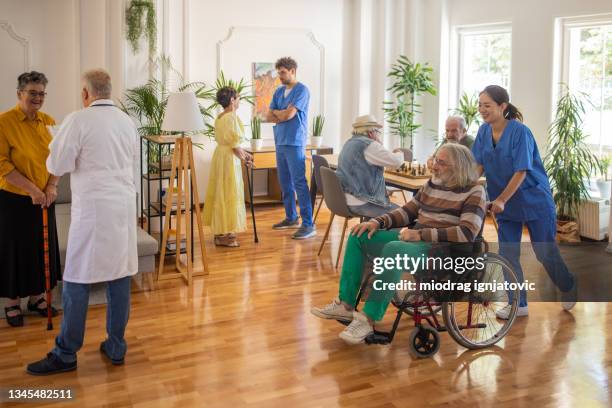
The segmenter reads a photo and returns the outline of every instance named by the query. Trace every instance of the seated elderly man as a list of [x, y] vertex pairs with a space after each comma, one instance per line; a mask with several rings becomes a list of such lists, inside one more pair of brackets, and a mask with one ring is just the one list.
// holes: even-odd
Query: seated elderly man
[[[360, 286], [366, 255], [385, 258], [426, 256], [433, 242], [473, 242], [481, 228], [485, 214], [485, 190], [477, 181], [476, 164], [470, 149], [458, 144], [445, 144], [436, 152], [431, 178], [409, 203], [384, 215], [357, 225], [351, 230], [346, 249], [339, 287], [339, 297], [324, 307], [312, 307], [311, 312], [318, 317], [351, 322], [339, 337], [351, 344], [361, 343], [372, 331], [374, 322], [382, 319], [393, 296], [393, 291], [372, 289], [361, 312], [355, 311], [355, 304]], [[381, 281], [377, 288], [384, 288], [399, 281], [403, 270], [392, 268], [384, 270], [376, 279]], [[409, 225], [416, 221], [415, 227], [391, 230]]]
[[[470, 151], [475, 141], [473, 137], [467, 134], [467, 128], [465, 120], [462, 116], [449, 116], [445, 123], [445, 136], [440, 145], [441, 146], [450, 143], [457, 143], [467, 147]], [[428, 159], [427, 164], [428, 168], [431, 169], [433, 164], [433, 158], [434, 154]]]
[[381, 126], [373, 115], [365, 115], [357, 118], [353, 124], [352, 136], [344, 145], [339, 156], [337, 174], [346, 197], [348, 207], [354, 214], [370, 218], [378, 216], [398, 207], [397, 205], [390, 202], [387, 196], [384, 178], [384, 167], [400, 167], [404, 161], [404, 154], [399, 148], [391, 152], [382, 145], [380, 134]]
[[465, 119], [461, 116], [451, 116], [446, 119], [445, 125], [445, 138], [441, 144], [452, 143], [458, 143], [470, 149], [472, 148], [475, 139], [471, 136], [467, 134], [467, 129]]

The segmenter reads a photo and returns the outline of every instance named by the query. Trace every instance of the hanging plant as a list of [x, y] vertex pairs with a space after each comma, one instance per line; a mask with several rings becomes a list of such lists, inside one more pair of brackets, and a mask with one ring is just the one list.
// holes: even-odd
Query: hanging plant
[[[127, 30], [126, 35], [127, 39], [131, 46], [134, 54], [138, 52], [140, 39], [144, 37], [148, 41], [149, 55], [154, 55], [156, 50], [157, 29], [156, 12], [154, 3], [150, 0], [131, 0], [126, 9], [126, 26]], [[143, 23], [143, 16], [144, 18], [144, 26]]]

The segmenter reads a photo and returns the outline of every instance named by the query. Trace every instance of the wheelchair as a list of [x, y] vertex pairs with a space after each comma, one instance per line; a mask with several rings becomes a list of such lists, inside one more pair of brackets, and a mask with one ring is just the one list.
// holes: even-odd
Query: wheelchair
[[[473, 243], [463, 244], [463, 249], [453, 252], [452, 256], [470, 256], [483, 258], [483, 267], [468, 274], [459, 274], [453, 273], [441, 276], [434, 271], [428, 270], [419, 274], [409, 275], [417, 288], [420, 282], [433, 277], [441, 281], [450, 277], [456, 282], [463, 280], [481, 284], [514, 283], [515, 289], [511, 291], [501, 290], [472, 290], [461, 295], [445, 293], [438, 291], [397, 291], [390, 302], [398, 311], [390, 332], [375, 331], [365, 339], [366, 344], [388, 344], [393, 341], [401, 319], [405, 315], [411, 316], [415, 326], [409, 337], [409, 347], [412, 355], [418, 358], [425, 358], [434, 356], [440, 348], [440, 332], [446, 332], [459, 344], [469, 349], [480, 349], [494, 345], [506, 335], [512, 326], [516, 317], [519, 299], [519, 292], [516, 275], [508, 261], [498, 254], [489, 252], [487, 244], [480, 234]], [[362, 281], [356, 303], [357, 306], [370, 287], [375, 276], [374, 272], [369, 272]], [[507, 321], [496, 318], [496, 312], [509, 304], [511, 308]], [[480, 287], [486, 288], [487, 284]]]

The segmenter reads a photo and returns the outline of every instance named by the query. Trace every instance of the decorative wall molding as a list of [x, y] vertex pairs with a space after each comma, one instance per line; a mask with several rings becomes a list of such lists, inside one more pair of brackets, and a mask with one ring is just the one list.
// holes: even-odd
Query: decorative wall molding
[[325, 50], [324, 45], [317, 40], [311, 30], [307, 29], [295, 29], [281, 28], [261, 27], [239, 26], [233, 26], [229, 28], [228, 33], [225, 38], [217, 42], [217, 74], [220, 74], [223, 64], [223, 46], [227, 43], [237, 34], [265, 34], [277, 36], [281, 38], [287, 35], [302, 35], [306, 37], [319, 52], [320, 60], [320, 84], [319, 82], [320, 96], [319, 109], [322, 114], [324, 112], [325, 90], [324, 84], [325, 80]]
[[9, 21], [5, 20], [0, 20], [0, 29], [5, 30], [9, 37], [21, 45], [24, 50], [23, 71], [25, 72], [30, 70], [30, 44], [28, 39], [16, 33], [12, 25]]

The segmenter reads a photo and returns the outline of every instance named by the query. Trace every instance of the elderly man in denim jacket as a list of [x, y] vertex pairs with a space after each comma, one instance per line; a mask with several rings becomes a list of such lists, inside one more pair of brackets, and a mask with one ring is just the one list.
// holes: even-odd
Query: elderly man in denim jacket
[[398, 206], [390, 202], [387, 196], [384, 178], [384, 167], [398, 168], [404, 163], [404, 154], [399, 148], [392, 152], [386, 149], [381, 142], [381, 126], [373, 115], [364, 115], [357, 118], [353, 124], [352, 137], [345, 143], [339, 156], [337, 175], [340, 180], [350, 210], [357, 215], [372, 218], [388, 212]]

